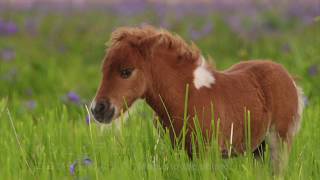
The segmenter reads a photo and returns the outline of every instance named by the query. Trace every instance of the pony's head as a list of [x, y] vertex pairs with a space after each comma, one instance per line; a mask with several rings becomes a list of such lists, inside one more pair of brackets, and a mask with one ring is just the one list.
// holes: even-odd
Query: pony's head
[[[178, 37], [172, 35], [166, 31], [162, 30], [158, 30], [152, 27], [148, 26], [147, 27], [137, 28], [131, 28], [125, 27], [116, 29], [112, 34], [108, 49], [102, 65], [102, 72], [103, 76], [98, 90], [91, 106], [91, 110], [94, 117], [97, 121], [104, 123], [109, 123], [113, 119], [117, 118], [123, 112], [136, 100], [140, 98], [144, 98], [152, 80], [151, 69], [155, 69], [153, 61], [166, 61], [170, 66], [174, 66], [180, 62], [179, 59], [185, 58], [183, 56], [189, 52], [184, 48], [176, 48], [184, 45], [184, 42]], [[175, 53], [180, 50], [183, 53]], [[160, 68], [165, 71], [165, 67]], [[172, 48], [169, 52], [168, 48]], [[173, 60], [177, 58], [177, 62]], [[198, 53], [190, 54], [194, 55]]]

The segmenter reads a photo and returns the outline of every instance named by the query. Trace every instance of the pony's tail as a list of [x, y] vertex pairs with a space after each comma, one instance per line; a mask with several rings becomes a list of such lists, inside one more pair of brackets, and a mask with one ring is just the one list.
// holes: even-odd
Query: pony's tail
[[291, 136], [292, 136], [296, 135], [299, 130], [301, 126], [302, 116], [305, 105], [304, 97], [304, 93], [302, 88], [296, 84], [296, 80], [297, 82], [300, 78], [296, 76], [297, 77], [293, 77], [294, 82], [293, 82], [295, 86], [297, 93], [298, 102], [297, 105], [297, 110], [296, 114], [294, 118], [294, 124], [291, 129]]

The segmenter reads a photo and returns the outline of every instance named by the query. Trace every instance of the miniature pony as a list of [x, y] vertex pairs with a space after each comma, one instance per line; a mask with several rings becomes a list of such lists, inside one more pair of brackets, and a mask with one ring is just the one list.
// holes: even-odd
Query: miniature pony
[[[219, 118], [218, 143], [222, 154], [228, 153], [228, 146], [232, 143], [232, 154], [238, 155], [250, 150], [255, 150], [265, 140], [269, 145], [273, 164], [275, 169], [279, 169], [285, 160], [281, 152], [284, 146], [285, 151], [289, 153], [294, 136], [299, 130], [303, 108], [302, 91], [296, 84], [284, 67], [271, 61], [264, 61], [258, 60], [241, 62], [224, 71], [219, 71], [211, 67], [194, 44], [189, 45], [177, 35], [172, 34], [165, 30], [147, 26], [142, 28], [128, 27], [117, 28], [112, 34], [102, 68], [102, 81], [91, 106], [91, 110], [95, 119], [101, 123], [108, 123], [115, 119], [138, 99], [144, 99], [157, 114], [163, 127], [169, 130], [172, 142], [176, 141], [177, 135], [181, 134], [184, 124], [185, 103], [187, 98], [187, 117], [185, 146], [188, 153], [192, 157], [192, 146], [191, 137], [195, 130], [195, 122], [189, 119], [197, 116], [202, 133], [211, 137], [213, 130], [212, 122], [216, 128]], [[244, 115], [250, 110], [250, 132], [251, 146], [249, 150], [246, 144]], [[215, 117], [213, 122], [211, 116]]]

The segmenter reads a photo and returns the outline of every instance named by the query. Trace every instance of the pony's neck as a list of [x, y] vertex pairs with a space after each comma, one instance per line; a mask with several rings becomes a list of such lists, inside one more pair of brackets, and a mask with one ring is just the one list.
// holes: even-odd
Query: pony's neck
[[194, 83], [193, 85], [194, 75], [193, 73], [196, 68], [196, 64], [194, 65], [184, 65], [170, 66], [165, 62], [169, 60], [164, 60], [158, 59], [158, 61], [153, 61], [157, 64], [151, 64], [151, 69], [150, 84], [146, 94], [146, 101], [153, 109], [161, 119], [165, 126], [170, 126], [172, 122], [174, 125], [178, 127], [182, 124], [181, 118], [183, 117], [186, 89], [187, 83], [189, 86], [189, 90], [194, 89]]

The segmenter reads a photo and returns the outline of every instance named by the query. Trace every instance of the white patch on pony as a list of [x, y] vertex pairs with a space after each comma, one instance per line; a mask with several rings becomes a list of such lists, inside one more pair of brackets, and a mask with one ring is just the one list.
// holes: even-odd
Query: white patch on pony
[[194, 78], [193, 82], [196, 89], [201, 89], [199, 88], [205, 87], [209, 88], [212, 86], [210, 85], [215, 83], [215, 79], [212, 73], [208, 69], [205, 60], [203, 56], [201, 56], [198, 61], [199, 61], [198, 64], [197, 68], [194, 70], [193, 74]]
[[126, 112], [122, 113], [123, 112], [118, 112], [118, 110], [119, 109], [115, 108], [115, 114], [121, 113], [120, 114], [118, 118], [112, 120], [112, 122], [108, 124], [104, 124], [100, 123], [101, 127], [101, 131], [108, 130], [106, 129], [111, 129], [113, 125], [114, 125], [117, 130], [121, 131], [122, 127], [134, 113], [136, 113], [138, 109], [137, 107], [138, 107], [139, 102], [141, 102], [141, 100], [136, 100], [129, 108]]

